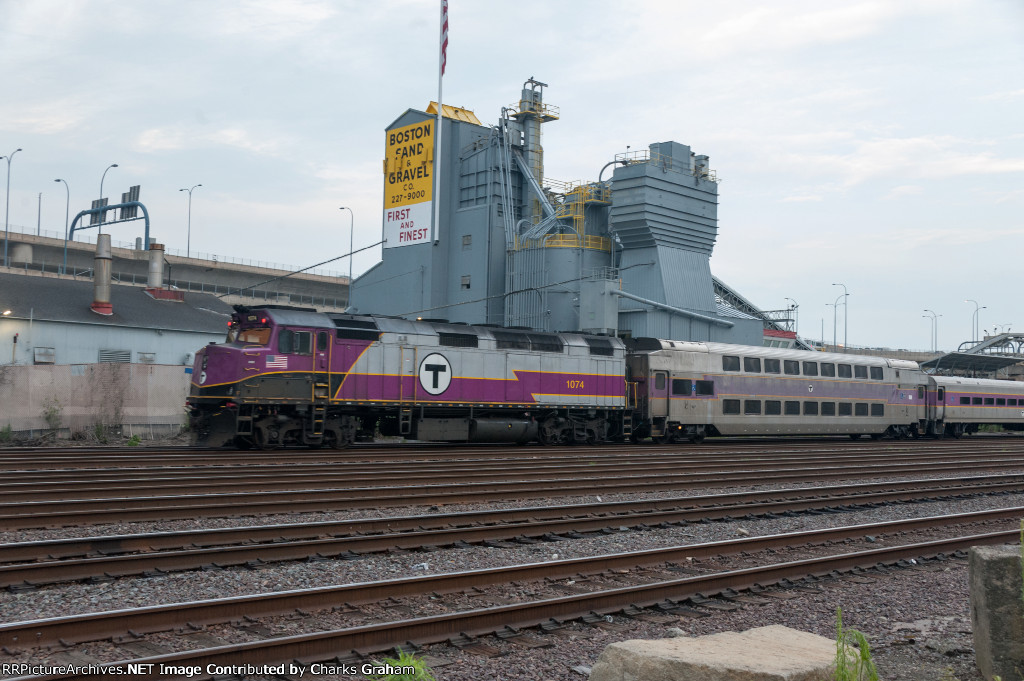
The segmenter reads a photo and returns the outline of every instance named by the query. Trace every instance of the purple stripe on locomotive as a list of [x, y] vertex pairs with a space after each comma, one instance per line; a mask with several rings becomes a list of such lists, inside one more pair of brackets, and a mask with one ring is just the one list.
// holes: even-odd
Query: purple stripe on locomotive
[[[624, 379], [617, 375], [581, 375], [574, 373], [548, 373], [514, 370], [515, 379], [490, 379], [453, 377], [449, 386], [441, 393], [432, 395], [421, 387], [418, 376], [405, 376], [355, 373], [347, 377], [335, 398], [350, 401], [366, 400], [379, 401], [415, 400], [426, 402], [456, 402], [532, 404], [538, 402], [559, 403], [558, 397], [567, 397], [572, 399], [597, 397], [624, 398]], [[553, 399], [542, 399], [546, 396]]]

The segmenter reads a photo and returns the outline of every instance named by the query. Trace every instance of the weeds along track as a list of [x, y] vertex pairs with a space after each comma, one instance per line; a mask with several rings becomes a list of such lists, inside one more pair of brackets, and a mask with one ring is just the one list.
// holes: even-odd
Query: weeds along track
[[[659, 499], [376, 518], [339, 521], [136, 534], [0, 544], [0, 588], [23, 588], [66, 581], [164, 573], [174, 571], [245, 565], [252, 567], [271, 562], [333, 558], [353, 559], [369, 553], [540, 539], [552, 540], [579, 538], [583, 533], [637, 530], [690, 523], [813, 512], [849, 512], [885, 504], [922, 502], [1024, 492], [1024, 475], [1006, 475], [969, 479], [923, 480], [706, 495]], [[1011, 518], [1024, 516], [1024, 507], [986, 512], [988, 517]]]
[[[772, 598], [773, 586], [843, 578], [842, 574], [901, 564], [914, 567], [979, 544], [1003, 543], [1017, 538], [1016, 522], [997, 519], [994, 515], [972, 513], [851, 526], [662, 549], [366, 583], [106, 612], [0, 625], [0, 645], [7, 655], [21, 652], [20, 661], [47, 659], [46, 647], [59, 648], [66, 658], [85, 642], [105, 642], [78, 656], [96, 661], [188, 665], [277, 664], [290, 661], [338, 660], [354, 654], [381, 651], [411, 642], [420, 645], [450, 640], [457, 645], [487, 645], [475, 637], [498, 633], [535, 640], [576, 618], [601, 626], [620, 616], [678, 618], [701, 608], [736, 607], [745, 599]], [[835, 552], [839, 542], [856, 542], [866, 537], [885, 545], [867, 550]], [[714, 561], [731, 556], [731, 570], [714, 570]], [[994, 523], [1011, 526], [978, 532], [970, 528]], [[281, 618], [288, 618], [287, 635], [282, 635]], [[933, 538], [938, 527], [946, 537]], [[148, 651], [143, 658], [131, 651]]]

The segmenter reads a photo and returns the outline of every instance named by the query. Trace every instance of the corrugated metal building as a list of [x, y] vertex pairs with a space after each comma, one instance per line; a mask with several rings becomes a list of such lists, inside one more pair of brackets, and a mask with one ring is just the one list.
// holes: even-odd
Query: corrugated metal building
[[[436, 130], [435, 104], [426, 111], [407, 110], [385, 130], [383, 261], [353, 282], [352, 305], [359, 312], [525, 327], [547, 331], [571, 331], [761, 345], [764, 321], [721, 301], [708, 263], [717, 237], [718, 184], [706, 156], [696, 156], [689, 147], [675, 142], [653, 143], [647, 151], [619, 154], [606, 167], [615, 166], [611, 181], [563, 183], [544, 178], [541, 125], [558, 119], [561, 113], [542, 99], [546, 85], [531, 78], [524, 85], [519, 102], [503, 109], [497, 126], [483, 126], [471, 112], [446, 106], [441, 131]], [[440, 163], [434, 164], [434, 136], [441, 132]], [[435, 164], [440, 172], [440, 196], [433, 196]]]

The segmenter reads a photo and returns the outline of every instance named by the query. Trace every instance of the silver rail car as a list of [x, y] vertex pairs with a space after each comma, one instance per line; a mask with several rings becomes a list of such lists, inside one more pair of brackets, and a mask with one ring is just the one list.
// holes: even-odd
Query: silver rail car
[[838, 434], [903, 437], [920, 435], [927, 420], [926, 403], [929, 381], [915, 362], [874, 357], [725, 344], [636, 339], [627, 360], [628, 374], [636, 407], [633, 426], [635, 437], [650, 436], [662, 442], [678, 439], [701, 440], [707, 435], [817, 435]]
[[928, 376], [930, 383], [927, 416], [930, 428], [934, 431], [956, 437], [977, 431], [980, 425], [998, 425], [1007, 430], [1019, 431], [1024, 429], [1024, 382], [940, 376]]

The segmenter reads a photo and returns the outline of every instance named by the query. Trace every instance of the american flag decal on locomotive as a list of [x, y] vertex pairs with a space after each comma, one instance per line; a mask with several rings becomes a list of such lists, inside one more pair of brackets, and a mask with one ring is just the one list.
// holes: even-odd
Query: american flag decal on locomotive
[[287, 355], [266, 355], [266, 368], [288, 368], [288, 359]]

